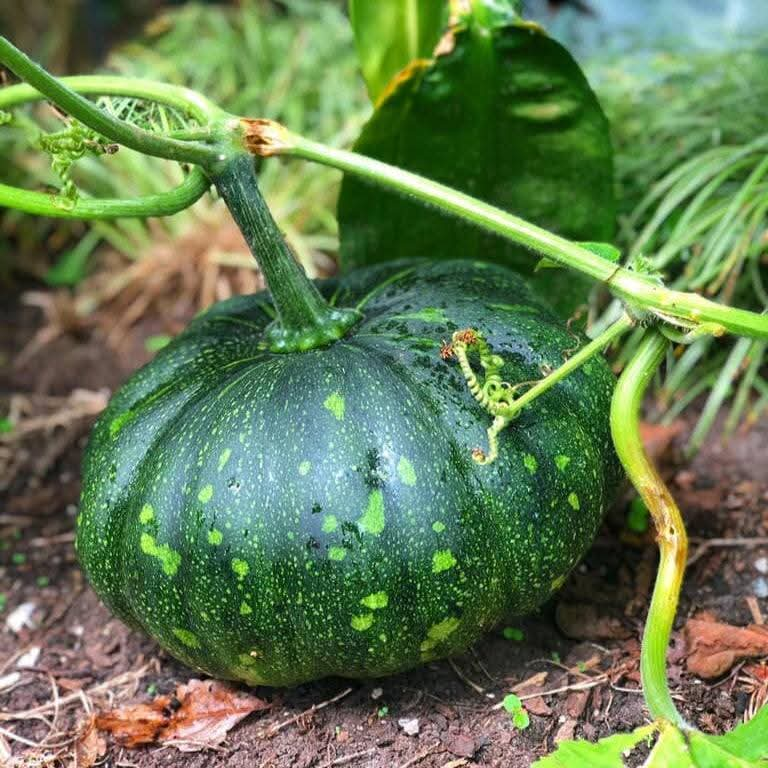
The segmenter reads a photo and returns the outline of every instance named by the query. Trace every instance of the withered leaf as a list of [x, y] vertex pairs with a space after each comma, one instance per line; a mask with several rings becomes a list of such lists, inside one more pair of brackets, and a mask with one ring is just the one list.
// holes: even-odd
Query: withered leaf
[[742, 659], [768, 655], [768, 627], [756, 625], [738, 627], [718, 622], [705, 613], [687, 621], [684, 630], [688, 654], [686, 663], [689, 671], [702, 678], [715, 678], [727, 672], [734, 664]]
[[179, 685], [174, 694], [156, 697], [151, 703], [125, 706], [97, 715], [96, 726], [101, 730], [110, 732], [118, 743], [129, 748], [156, 743], [172, 744], [182, 751], [196, 751], [219, 745], [234, 726], [252, 712], [269, 708], [270, 704], [255, 696], [238, 690], [234, 686], [216, 681], [206, 681], [194, 679], [185, 684]]
[[73, 768], [92, 768], [106, 752], [106, 742], [97, 729], [95, 722], [95, 717], [91, 716], [89, 720], [82, 725], [74, 748], [75, 755], [74, 756]]

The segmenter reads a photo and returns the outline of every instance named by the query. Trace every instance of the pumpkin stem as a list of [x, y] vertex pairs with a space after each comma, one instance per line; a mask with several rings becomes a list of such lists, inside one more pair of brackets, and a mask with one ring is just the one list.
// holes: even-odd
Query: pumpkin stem
[[263, 274], [277, 313], [277, 319], [267, 328], [267, 343], [270, 350], [276, 352], [304, 351], [327, 345], [344, 336], [360, 317], [360, 313], [352, 309], [332, 308], [321, 295], [314, 283], [309, 279], [290, 251], [258, 188], [254, 159], [250, 154], [238, 153], [229, 158], [212, 175], [212, 180], [241, 231]]

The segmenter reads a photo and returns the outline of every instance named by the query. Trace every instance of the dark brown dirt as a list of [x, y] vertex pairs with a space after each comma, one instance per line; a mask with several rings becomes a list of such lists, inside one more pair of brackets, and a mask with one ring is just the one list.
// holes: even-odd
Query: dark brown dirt
[[[655, 566], [653, 535], [630, 534], [625, 528], [626, 498], [611, 512], [595, 545], [556, 599], [534, 616], [510, 620], [504, 625], [523, 633], [494, 631], [463, 657], [387, 679], [366, 682], [331, 679], [289, 690], [261, 689], [256, 693], [274, 703], [270, 712], [254, 714], [232, 731], [221, 749], [186, 755], [170, 748], [148, 747], [128, 751], [109, 744], [105, 764], [129, 766], [197, 766], [329, 768], [338, 765], [373, 768], [492, 766], [521, 768], [552, 749], [557, 740], [574, 736], [592, 739], [640, 725], [648, 716], [638, 689], [639, 640]], [[48, 755], [48, 764], [70, 764], [74, 726], [87, 720], [82, 699], [47, 714], [48, 722], [30, 717], [14, 720], [11, 714], [53, 701], [53, 686], [61, 698], [83, 689], [96, 709], [129, 700], [149, 700], [154, 693], [167, 693], [195, 675], [166, 656], [153, 642], [114, 620], [83, 581], [71, 544], [78, 492], [79, 460], [92, 416], [80, 415], [72, 390], [114, 388], [144, 356], [140, 328], [126, 353], [107, 349], [97, 332], [60, 338], [17, 370], [11, 364], [40, 322], [34, 310], [20, 308], [15, 293], [0, 298], [0, 356], [0, 415], [10, 403], [29, 419], [71, 414], [63, 423], [0, 442], [0, 589], [0, 720], [14, 758]], [[768, 547], [750, 547], [748, 539], [768, 536], [768, 423], [765, 419], [724, 446], [715, 437], [692, 463], [683, 466], [676, 446], [661, 461], [687, 518], [695, 562], [688, 572], [678, 628], [686, 617], [706, 609], [722, 621], [744, 625], [755, 621], [754, 608], [768, 617], [768, 577], [758, 569]], [[686, 673], [684, 649], [678, 636], [670, 671], [681, 705], [690, 720], [709, 732], [730, 728], [756, 700], [750, 676], [737, 670], [723, 680], [705, 683]], [[523, 696], [530, 713], [530, 727], [518, 732], [506, 712], [494, 706], [513, 689]], [[5, 624], [10, 613], [27, 602], [33, 604], [32, 624], [15, 633]], [[40, 648], [31, 670], [16, 668], [18, 653]], [[698, 551], [709, 539], [740, 538], [739, 546], [714, 546]], [[409, 736], [401, 722], [416, 719], [419, 732]], [[48, 737], [48, 745], [37, 749], [13, 737], [36, 743]], [[91, 689], [109, 682], [101, 694]]]

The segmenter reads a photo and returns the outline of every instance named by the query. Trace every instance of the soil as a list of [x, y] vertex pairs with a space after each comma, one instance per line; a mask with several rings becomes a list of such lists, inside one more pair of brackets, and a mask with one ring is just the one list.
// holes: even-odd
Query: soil
[[[234, 728], [220, 748], [188, 754], [157, 745], [128, 750], [109, 740], [102, 764], [113, 766], [328, 768], [339, 765], [372, 768], [455, 768], [477, 766], [524, 767], [551, 750], [558, 740], [575, 737], [594, 739], [643, 724], [648, 718], [639, 689], [639, 642], [656, 562], [653, 534], [627, 531], [628, 492], [610, 513], [594, 546], [557, 597], [533, 616], [511, 619], [463, 656], [393, 677], [369, 682], [329, 679], [290, 690], [258, 689], [255, 693], [273, 704], [267, 712], [256, 712]], [[43, 321], [38, 311], [22, 305], [18, 288], [0, 297], [0, 414], [10, 408], [30, 430], [0, 439], [0, 725], [0, 747], [9, 746], [16, 765], [73, 765], [73, 743], [91, 708], [100, 710], [129, 701], [148, 701], [196, 675], [167, 656], [149, 639], [127, 628], [108, 613], [85, 583], [74, 558], [72, 530], [79, 490], [79, 462], [90, 424], [109, 391], [148, 356], [142, 340], [150, 334], [142, 323], [117, 351], [108, 347], [99, 328], [64, 334], [16, 367], [13, 363]], [[659, 460], [688, 521], [693, 563], [688, 572], [670, 662], [676, 698], [689, 720], [710, 733], [732, 727], [755, 702], [755, 682], [738, 665], [722, 679], [705, 682], [689, 674], [680, 629], [686, 618], [706, 609], [722, 621], [742, 626], [768, 615], [766, 575], [762, 572], [768, 548], [750, 541], [768, 535], [768, 418], [725, 444], [715, 436], [692, 462], [683, 462], [681, 449], [691, 425], [685, 422]], [[513, 689], [522, 697], [530, 715], [530, 727], [518, 731], [508, 713], [496, 705]], [[13, 632], [6, 620], [24, 603], [33, 611], [26, 625]], [[17, 713], [47, 705], [41, 716]], [[729, 546], [711, 541], [737, 539]], [[16, 666], [22, 653], [27, 667]], [[674, 433], [662, 432], [662, 444]]]

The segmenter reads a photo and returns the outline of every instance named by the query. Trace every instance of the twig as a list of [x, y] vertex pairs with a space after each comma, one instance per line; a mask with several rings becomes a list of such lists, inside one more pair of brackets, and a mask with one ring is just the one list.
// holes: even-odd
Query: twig
[[745, 600], [751, 613], [754, 623], [759, 626], [763, 626], [765, 623], [765, 619], [757, 599], [754, 595], [746, 596]]
[[26, 546], [34, 548], [42, 548], [47, 547], [53, 544], [74, 542], [75, 534], [71, 531], [66, 532], [46, 537], [36, 537], [31, 539], [26, 542]]
[[318, 704], [314, 704], [308, 709], [270, 728], [266, 731], [259, 734], [260, 738], [270, 738], [286, 727], [296, 722], [302, 718], [322, 709], [342, 699], [351, 693], [354, 689], [349, 687], [332, 698]]
[[325, 762], [318, 766], [318, 768], [330, 768], [333, 766], [343, 765], [365, 756], [375, 753], [375, 748], [368, 748], [366, 750], [339, 757], [331, 761]]
[[485, 689], [467, 677], [465, 673], [460, 669], [453, 659], [449, 658], [448, 663], [459, 678], [462, 681], [480, 695], [485, 695]]
[[688, 567], [697, 561], [711, 548], [728, 547], [747, 547], [768, 546], [768, 537], [753, 537], [751, 538], [741, 537], [735, 538], [715, 538], [703, 541], [686, 563]]
[[[583, 681], [563, 686], [545, 691], [522, 695], [518, 697], [522, 701], [539, 697], [543, 697], [560, 693], [571, 691], [587, 690], [607, 682], [608, 678], [608, 674], [602, 674], [588, 681]], [[494, 705], [491, 709], [496, 710], [501, 709], [504, 705], [503, 701]]]
[[[58, 699], [58, 703], [52, 701], [26, 710], [15, 712], [0, 712], [0, 722], [16, 721], [39, 717], [53, 711], [62, 710], [77, 701], [82, 702], [82, 691], [77, 691]], [[92, 687], [85, 692], [88, 696], [92, 696], [108, 692], [127, 683], [142, 678], [151, 665], [147, 664], [137, 670], [124, 673]]]
[[431, 754], [440, 746], [440, 742], [438, 741], [399, 766], [398, 768], [409, 768], [422, 760]]

